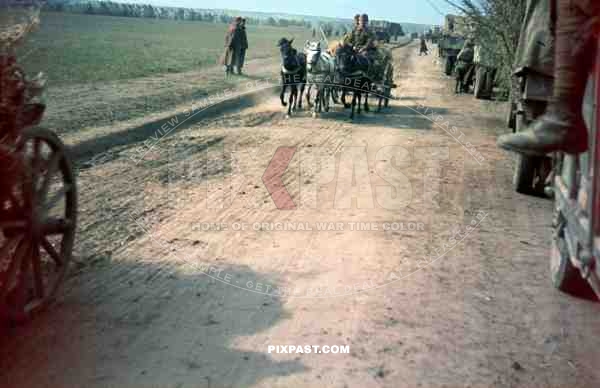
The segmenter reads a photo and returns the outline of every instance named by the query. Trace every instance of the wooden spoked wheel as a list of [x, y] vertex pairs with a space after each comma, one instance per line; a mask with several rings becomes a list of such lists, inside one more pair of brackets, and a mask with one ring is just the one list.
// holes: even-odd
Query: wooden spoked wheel
[[76, 228], [77, 198], [75, 176], [64, 145], [54, 133], [42, 128], [31, 128], [23, 132], [16, 147], [16, 154], [21, 156], [21, 168], [16, 182], [12, 186], [9, 198], [5, 203], [0, 224], [3, 234], [4, 250], [12, 260], [7, 261], [14, 271], [13, 279], [5, 292], [5, 309], [10, 319], [16, 321], [24, 321], [47, 306], [54, 296], [64, 279], [71, 260]]

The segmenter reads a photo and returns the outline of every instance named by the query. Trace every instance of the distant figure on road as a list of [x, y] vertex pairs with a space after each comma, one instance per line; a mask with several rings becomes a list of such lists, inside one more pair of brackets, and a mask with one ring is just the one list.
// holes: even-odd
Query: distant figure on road
[[248, 47], [248, 41], [246, 31], [246, 19], [242, 18], [240, 26], [241, 30], [241, 46], [237, 63], [237, 71], [238, 75], [242, 75], [242, 69], [244, 65], [245, 59], [246, 51]]
[[238, 63], [243, 43], [242, 38], [242, 31], [241, 26], [242, 18], [238, 16], [234, 20], [229, 27], [225, 39], [225, 52], [223, 55], [221, 62], [225, 67], [226, 75], [233, 74], [233, 69]]
[[425, 38], [422, 36], [421, 35], [420, 42], [420, 49], [419, 56], [421, 56], [423, 54], [428, 55], [428, 50]]

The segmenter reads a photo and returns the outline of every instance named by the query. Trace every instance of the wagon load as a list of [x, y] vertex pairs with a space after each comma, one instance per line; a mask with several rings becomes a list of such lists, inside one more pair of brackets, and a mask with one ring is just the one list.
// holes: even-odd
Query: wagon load
[[393, 59], [392, 55], [391, 50], [381, 46], [378, 46], [373, 57], [373, 63], [372, 68], [371, 75], [374, 80], [383, 80], [385, 77], [385, 70], [387, 65], [391, 66]]

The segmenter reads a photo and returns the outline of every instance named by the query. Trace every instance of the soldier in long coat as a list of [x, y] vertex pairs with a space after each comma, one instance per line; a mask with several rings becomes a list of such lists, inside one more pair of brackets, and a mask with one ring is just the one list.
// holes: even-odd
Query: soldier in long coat
[[242, 46], [242, 31], [240, 27], [242, 18], [238, 16], [234, 20], [230, 25], [228, 29], [227, 33], [225, 37], [225, 53], [224, 53], [221, 61], [225, 68], [227, 74], [232, 74], [234, 66], [238, 63], [238, 60]]

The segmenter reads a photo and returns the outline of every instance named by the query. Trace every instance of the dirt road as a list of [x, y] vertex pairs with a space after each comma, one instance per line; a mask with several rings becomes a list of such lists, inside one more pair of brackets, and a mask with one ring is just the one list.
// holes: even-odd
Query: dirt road
[[[10, 387], [473, 387], [597, 387], [600, 381], [600, 306], [560, 294], [550, 286], [548, 258], [552, 202], [519, 195], [511, 191], [511, 158], [494, 147], [497, 134], [504, 131], [502, 104], [474, 100], [471, 95], [453, 95], [453, 81], [444, 76], [432, 55], [419, 57], [415, 45], [395, 50], [397, 98], [384, 113], [366, 113], [351, 123], [340, 106], [314, 120], [307, 111], [287, 120], [277, 99], [268, 94], [256, 103], [180, 126], [168, 136], [156, 137], [151, 147], [140, 142], [119, 142], [94, 163], [80, 160], [81, 224], [74, 272], [54, 309], [25, 327], [12, 329], [2, 343], [0, 364], [3, 386]], [[348, 346], [349, 354], [268, 352], [269, 346]], [[101, 135], [120, 139], [139, 129], [135, 127]], [[66, 138], [76, 149], [81, 138]]]

